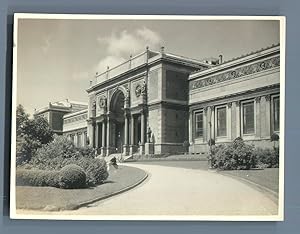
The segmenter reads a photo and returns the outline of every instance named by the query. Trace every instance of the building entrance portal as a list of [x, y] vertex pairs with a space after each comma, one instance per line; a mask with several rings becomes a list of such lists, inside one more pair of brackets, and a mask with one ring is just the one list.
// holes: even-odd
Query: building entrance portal
[[119, 91], [116, 92], [118, 93], [115, 93], [111, 103], [111, 109], [110, 107], [112, 122], [111, 130], [112, 138], [111, 147], [113, 148], [112, 151], [118, 153], [123, 153], [123, 145], [125, 144], [124, 137], [124, 127], [125, 123], [124, 108], [124, 102], [125, 98], [123, 92]]

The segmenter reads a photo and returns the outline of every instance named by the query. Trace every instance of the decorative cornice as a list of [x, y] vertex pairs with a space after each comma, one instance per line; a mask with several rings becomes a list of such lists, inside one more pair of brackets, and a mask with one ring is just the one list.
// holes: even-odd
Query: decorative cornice
[[271, 96], [269, 95], [265, 95], [265, 99], [266, 101], [270, 101], [271, 100]]
[[64, 124], [66, 124], [82, 120], [86, 120], [87, 118], [87, 114], [85, 114], [87, 113], [76, 116], [65, 119], [64, 120]]
[[230, 80], [235, 79], [248, 75], [256, 73], [276, 67], [280, 67], [280, 58], [278, 55], [277, 57], [273, 57], [256, 63], [241, 67], [237, 68], [238, 69], [228, 71], [221, 74], [215, 75], [204, 79], [192, 81], [191, 80], [190, 87], [191, 90], [200, 88], [216, 84], [222, 82]]

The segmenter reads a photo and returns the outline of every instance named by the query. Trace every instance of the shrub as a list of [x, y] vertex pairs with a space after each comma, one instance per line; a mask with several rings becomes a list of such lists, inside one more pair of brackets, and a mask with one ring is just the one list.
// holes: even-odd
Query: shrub
[[258, 166], [262, 168], [278, 168], [279, 166], [279, 148], [275, 148], [271, 149], [268, 148], [264, 149], [260, 148], [256, 148], [253, 153], [254, 153], [255, 156], [258, 163]]
[[42, 146], [36, 153], [29, 163], [33, 168], [51, 170], [55, 170], [59, 171], [64, 167], [71, 164], [75, 164], [81, 167], [86, 173], [86, 182], [90, 185], [94, 185], [102, 183], [108, 176], [107, 168], [106, 167], [106, 163], [104, 159], [95, 159], [95, 152], [93, 148], [89, 147], [75, 147], [73, 143], [63, 136], [56, 136], [54, 141]]
[[254, 147], [250, 145], [245, 144], [243, 140], [240, 138], [238, 138], [233, 141], [233, 143], [226, 145], [220, 145], [215, 147], [212, 151], [212, 166], [213, 168], [217, 168], [225, 170], [242, 170], [246, 169], [247, 170], [256, 166], [256, 158], [253, 153]]
[[86, 186], [86, 175], [83, 169], [79, 166], [74, 164], [70, 164], [62, 168], [59, 173], [59, 186], [62, 188], [67, 188], [71, 189], [78, 188], [82, 188]]
[[85, 169], [87, 175], [88, 181], [87, 180], [88, 184], [90, 184], [95, 185], [100, 184], [107, 179], [109, 174], [108, 174], [106, 162], [104, 159], [97, 159], [99, 158], [91, 160], [87, 167]]
[[59, 187], [58, 178], [58, 172], [56, 171], [35, 170], [18, 169], [17, 168], [16, 175], [16, 185], [23, 186], [44, 186]]

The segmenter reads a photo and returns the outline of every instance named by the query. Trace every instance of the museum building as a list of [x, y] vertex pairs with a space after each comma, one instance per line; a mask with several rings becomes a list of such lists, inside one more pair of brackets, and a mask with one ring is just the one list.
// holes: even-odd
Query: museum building
[[201, 61], [165, 52], [163, 46], [159, 52], [147, 49], [142, 53], [130, 58], [125, 62], [96, 75], [87, 90], [88, 96], [88, 108], [84, 108], [74, 112], [70, 111], [61, 117], [62, 132], [78, 146], [84, 146], [88, 144], [97, 149], [98, 153], [104, 156], [116, 153], [121, 153], [125, 155], [179, 153], [185, 151], [185, 146], [189, 144], [189, 151], [195, 154], [207, 152], [209, 139], [213, 139], [216, 144], [232, 142], [236, 137], [241, 137], [245, 140], [259, 146], [266, 147], [273, 146], [270, 140], [273, 133], [279, 134], [280, 60], [280, 45], [271, 46], [231, 60], [223, 62], [222, 57]]

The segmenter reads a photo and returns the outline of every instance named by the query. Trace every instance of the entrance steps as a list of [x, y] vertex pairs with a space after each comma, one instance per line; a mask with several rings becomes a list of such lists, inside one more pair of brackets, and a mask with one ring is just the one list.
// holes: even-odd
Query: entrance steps
[[126, 162], [127, 160], [132, 158], [132, 155], [126, 156], [125, 156], [120, 153], [113, 153], [115, 154], [111, 154], [108, 156], [104, 157], [105, 161], [108, 162], [114, 157], [117, 159], [117, 162]]

